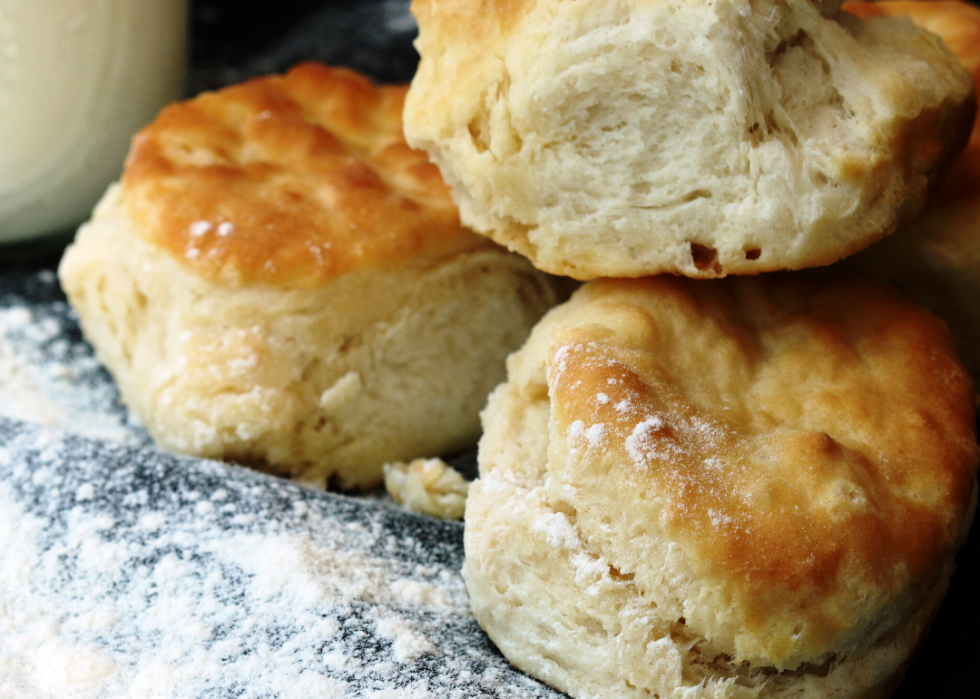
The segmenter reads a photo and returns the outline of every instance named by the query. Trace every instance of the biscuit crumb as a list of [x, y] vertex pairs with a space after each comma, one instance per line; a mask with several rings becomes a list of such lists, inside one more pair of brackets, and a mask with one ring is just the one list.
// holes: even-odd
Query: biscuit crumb
[[398, 502], [411, 511], [447, 520], [458, 520], [463, 518], [469, 484], [457, 471], [440, 459], [416, 459], [409, 463], [397, 462], [384, 465], [384, 477], [386, 490]]

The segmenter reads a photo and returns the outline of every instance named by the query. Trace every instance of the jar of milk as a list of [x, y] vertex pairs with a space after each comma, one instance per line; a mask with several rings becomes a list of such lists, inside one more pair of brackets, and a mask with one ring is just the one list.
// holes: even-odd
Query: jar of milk
[[186, 65], [187, 0], [0, 0], [0, 243], [21, 241], [71, 229], [86, 219], [108, 184], [119, 176], [132, 134], [153, 119], [162, 106], [182, 96]]

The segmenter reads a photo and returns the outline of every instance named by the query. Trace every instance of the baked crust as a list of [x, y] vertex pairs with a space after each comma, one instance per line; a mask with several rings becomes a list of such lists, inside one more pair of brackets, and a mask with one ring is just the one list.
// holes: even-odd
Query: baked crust
[[826, 2], [822, 9], [805, 0], [782, 2], [631, 0], [626, 2], [538, 0], [415, 0], [422, 60], [406, 102], [405, 129], [410, 145], [428, 150], [451, 186], [465, 224], [528, 257], [539, 269], [580, 279], [639, 276], [669, 272], [700, 278], [826, 265], [870, 245], [919, 213], [932, 183], [964, 145], [975, 112], [971, 80], [939, 40], [905, 21], [881, 16], [864, 22]]
[[283, 75], [258, 78], [171, 106], [135, 137], [122, 181], [126, 212], [145, 241], [160, 246], [204, 278], [312, 287], [364, 266], [397, 264], [406, 259], [433, 258], [487, 246], [485, 240], [460, 227], [457, 211], [436, 168], [404, 142], [400, 121], [406, 86], [375, 86], [355, 72], [307, 63]]
[[[590, 282], [538, 324], [527, 344], [508, 361], [508, 382], [496, 391], [483, 417], [485, 433], [480, 445], [480, 477], [467, 503], [467, 578], [477, 617], [510, 658], [535, 675], [563, 676], [561, 688], [579, 697], [602, 672], [663, 697], [711, 677], [702, 696], [733, 696], [746, 672], [756, 687], [771, 682], [789, 691], [794, 681], [816, 687], [807, 697], [838, 696], [826, 687], [851, 683], [844, 696], [874, 696], [907, 660], [928, 623], [952, 570], [952, 557], [968, 526], [978, 458], [973, 390], [944, 324], [895, 292], [870, 282], [817, 283], [780, 274], [710, 282], [663, 278]], [[597, 648], [586, 664], [559, 652], [558, 625], [579, 642]], [[559, 613], [522, 588], [561, 579], [570, 585], [555, 592], [564, 611]], [[662, 664], [611, 661], [622, 654], [641, 657], [659, 643], [679, 646], [676, 662], [668, 652]]]

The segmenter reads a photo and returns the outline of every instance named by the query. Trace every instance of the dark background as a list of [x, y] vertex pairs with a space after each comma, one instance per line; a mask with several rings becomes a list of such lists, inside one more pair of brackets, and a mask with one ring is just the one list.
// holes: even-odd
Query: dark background
[[[191, 0], [190, 49], [191, 65], [186, 89], [189, 95], [266, 73], [281, 71], [300, 61], [310, 59], [357, 69], [378, 82], [407, 82], [412, 78], [418, 57], [411, 45], [416, 31], [406, 12], [410, 0], [282, 0], [260, 3], [237, 0]], [[962, 548], [958, 557], [960, 568], [954, 577], [949, 594], [932, 628], [931, 635], [916, 657], [904, 681], [895, 694], [896, 699], [977, 699], [980, 695], [980, 675], [973, 664], [980, 661], [980, 615], [980, 536], [976, 536]], [[55, 269], [62, 250], [72, 236], [70, 232], [35, 244], [0, 247], [0, 271], [13, 270]]]
[[282, 0], [270, 3], [240, 2], [233, 0], [192, 0], [191, 50], [192, 68], [188, 87], [191, 94], [256, 75], [284, 70], [298, 61], [312, 59], [333, 65], [342, 65], [356, 69], [380, 83], [403, 83], [411, 80], [419, 57], [410, 43], [416, 34], [414, 21], [408, 12], [409, 0]]

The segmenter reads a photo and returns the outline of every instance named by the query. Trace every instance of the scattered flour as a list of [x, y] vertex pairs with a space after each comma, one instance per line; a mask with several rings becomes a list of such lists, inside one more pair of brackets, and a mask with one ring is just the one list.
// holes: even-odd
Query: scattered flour
[[635, 466], [642, 468], [648, 468], [651, 463], [662, 460], [676, 459], [684, 454], [682, 446], [675, 440], [666, 440], [661, 438], [661, 433], [665, 428], [670, 429], [673, 425], [668, 426], [664, 419], [655, 415], [650, 415], [636, 423], [631, 433], [625, 440], [625, 446], [627, 453]]
[[585, 433], [585, 435], [591, 448], [597, 448], [605, 439], [605, 433], [606, 429], [604, 424], [599, 423], [591, 426], [589, 428]]
[[[470, 614], [464, 584], [458, 572], [462, 561], [462, 525], [421, 518], [368, 502], [326, 494], [233, 467], [70, 436], [48, 429], [0, 419], [0, 652], [0, 696], [11, 699], [208, 698], [453, 697], [559, 697], [557, 693], [521, 675], [493, 651]], [[558, 519], [549, 525], [574, 548], [577, 544]]]
[[191, 224], [189, 228], [189, 232], [192, 237], [202, 237], [212, 229], [213, 225], [210, 221], [199, 220]]
[[151, 440], [145, 431], [120, 403], [117, 389], [109, 376], [100, 365], [91, 348], [81, 340], [74, 314], [63, 299], [55, 277], [51, 272], [46, 271], [21, 279], [19, 285], [29, 287], [43, 300], [31, 300], [17, 293], [0, 293], [0, 416], [56, 427], [72, 433], [136, 445], [149, 445]]
[[408, 663], [425, 654], [435, 652], [434, 646], [423, 636], [417, 633], [411, 624], [401, 618], [388, 616], [377, 621], [377, 631], [379, 636], [388, 640], [392, 641], [392, 655], [398, 663]]

